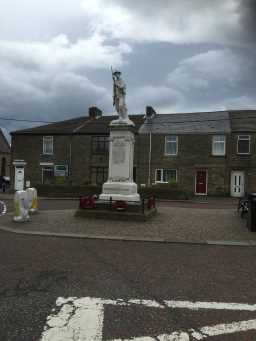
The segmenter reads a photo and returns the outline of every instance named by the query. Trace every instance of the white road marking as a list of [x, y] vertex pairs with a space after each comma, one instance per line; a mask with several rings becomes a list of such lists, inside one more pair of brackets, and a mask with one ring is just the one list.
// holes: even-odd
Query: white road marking
[[197, 340], [201, 340], [206, 338], [210, 336], [214, 336], [232, 334], [238, 332], [240, 332], [252, 330], [256, 330], [256, 319], [251, 320], [235, 322], [227, 324], [219, 324], [214, 326], [204, 327], [200, 329], [198, 335], [196, 333], [194, 334], [190, 334]]
[[[103, 304], [97, 303], [91, 298], [83, 298], [74, 300], [68, 299], [62, 306], [57, 315], [50, 315], [47, 319], [47, 324], [41, 338], [42, 341], [102, 341], [103, 320], [104, 312]], [[60, 304], [60, 298], [59, 301], [58, 304]]]
[[197, 302], [183, 301], [167, 300], [163, 300], [162, 304], [157, 302], [153, 300], [145, 300], [131, 299], [127, 301], [118, 299], [120, 300], [101, 300], [102, 304], [121, 305], [130, 305], [134, 304], [148, 306], [146, 307], [165, 308], [167, 307], [172, 308], [181, 308], [193, 310], [204, 309], [224, 310], [247, 311], [256, 311], [256, 304], [231, 303], [217, 302], [203, 302], [199, 301]]
[[[56, 302], [57, 309], [54, 309], [53, 313], [48, 316], [46, 325], [41, 337], [41, 341], [102, 341], [103, 336], [104, 314], [104, 305], [123, 306], [127, 306], [136, 305], [157, 308], [185, 309], [194, 310], [204, 309], [217, 310], [250, 311], [256, 312], [256, 304], [231, 303], [217, 302], [196, 302], [184, 301], [166, 300], [159, 302], [152, 300], [147, 300], [131, 299], [126, 301], [122, 299], [113, 300], [109, 299], [93, 298], [87, 297], [81, 298], [71, 297], [67, 298], [59, 297]], [[206, 326], [197, 330], [191, 329], [184, 331], [176, 331], [171, 334], [162, 334], [156, 337], [161, 341], [189, 341], [191, 336], [195, 340], [201, 340], [213, 336], [229, 334], [251, 330], [256, 330], [256, 319], [253, 320], [234, 322], [226, 324], [220, 324], [212, 326]], [[111, 341], [152, 341], [157, 339], [148, 335], [142, 337], [133, 337], [129, 339], [116, 339]]]
[[[157, 340], [162, 341], [189, 341], [190, 339], [189, 334], [188, 334], [184, 332], [175, 332], [169, 335], [165, 334], [162, 334], [157, 336]], [[117, 339], [111, 341], [156, 341], [156, 338], [154, 337], [149, 337], [146, 336], [142, 337], [137, 337], [129, 339]]]

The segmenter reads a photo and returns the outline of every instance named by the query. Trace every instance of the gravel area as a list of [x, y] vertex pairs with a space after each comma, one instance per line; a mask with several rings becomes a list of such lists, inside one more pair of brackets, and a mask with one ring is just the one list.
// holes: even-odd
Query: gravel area
[[90, 236], [123, 237], [144, 239], [162, 239], [172, 241], [198, 242], [213, 241], [232, 241], [241, 242], [256, 241], [256, 234], [249, 231], [246, 227], [246, 220], [241, 218], [235, 209], [207, 209], [168, 207], [159, 207], [157, 216], [146, 222], [134, 222], [134, 223], [122, 221], [99, 220], [80, 218], [74, 217], [75, 210], [60, 210], [42, 211], [32, 216], [30, 222], [19, 224], [13, 222], [10, 214], [0, 217], [0, 225], [18, 230], [52, 232], [55, 233], [62, 233], [85, 234]]

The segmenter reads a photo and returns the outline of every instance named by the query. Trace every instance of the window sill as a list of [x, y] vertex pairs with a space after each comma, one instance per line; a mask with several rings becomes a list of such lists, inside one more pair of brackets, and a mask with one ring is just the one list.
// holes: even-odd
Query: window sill
[[225, 158], [226, 156], [226, 154], [220, 155], [210, 154], [211, 158], [212, 157]]
[[[171, 184], [169, 182], [157, 181], [155, 181], [155, 184]], [[172, 185], [175, 184], [177, 184], [177, 180], [176, 182], [173, 182]]]
[[92, 155], [108, 155], [109, 151], [99, 151], [95, 152], [97, 151], [92, 151]]

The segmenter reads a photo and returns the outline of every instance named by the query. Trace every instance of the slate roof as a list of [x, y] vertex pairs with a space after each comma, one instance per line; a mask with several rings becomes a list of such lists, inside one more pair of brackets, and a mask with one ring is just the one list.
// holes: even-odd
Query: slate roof
[[[109, 134], [109, 125], [112, 120], [117, 119], [117, 115], [113, 116], [103, 116], [99, 118], [95, 119], [91, 119], [87, 116], [75, 118], [68, 120], [63, 121], [45, 125], [27, 129], [19, 130], [11, 132], [11, 135], [60, 135], [83, 134]], [[144, 115], [128, 115], [135, 124], [135, 131], [137, 131], [143, 122]]]
[[242, 110], [244, 111], [232, 110], [234, 111], [230, 111], [230, 113], [231, 127], [233, 132], [256, 132], [256, 111], [254, 110]]
[[[135, 124], [135, 130], [143, 134], [150, 132], [157, 134], [213, 134], [217, 133], [221, 134], [225, 134], [233, 132], [256, 132], [256, 110], [232, 110], [230, 111], [200, 112], [188, 113], [162, 114], [157, 114], [151, 119], [144, 120], [145, 115], [130, 115], [130, 117]], [[103, 116], [97, 119], [91, 119], [87, 116], [80, 117], [41, 126], [11, 132], [11, 135], [60, 135], [83, 134], [109, 134], [109, 125], [112, 120], [117, 118], [117, 115], [113, 116]]]
[[10, 146], [3, 133], [0, 127], [0, 153], [10, 153], [11, 149], [10, 151]]
[[152, 119], [146, 121], [144, 125], [140, 128], [139, 132], [143, 134], [151, 131], [152, 133], [157, 134], [200, 134], [223, 133], [230, 133], [231, 129], [230, 120], [228, 111], [220, 111], [216, 112], [205, 112], [191, 113], [169, 114], [158, 114]]

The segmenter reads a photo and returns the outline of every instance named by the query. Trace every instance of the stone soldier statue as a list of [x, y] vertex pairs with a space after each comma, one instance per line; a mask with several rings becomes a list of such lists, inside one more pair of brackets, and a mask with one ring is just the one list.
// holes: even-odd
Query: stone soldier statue
[[121, 72], [117, 70], [113, 72], [111, 67], [113, 82], [113, 107], [114, 105], [119, 116], [119, 120], [124, 121], [125, 121], [129, 120], [127, 112], [127, 109], [125, 101], [126, 91], [126, 86], [124, 82], [121, 77]]

